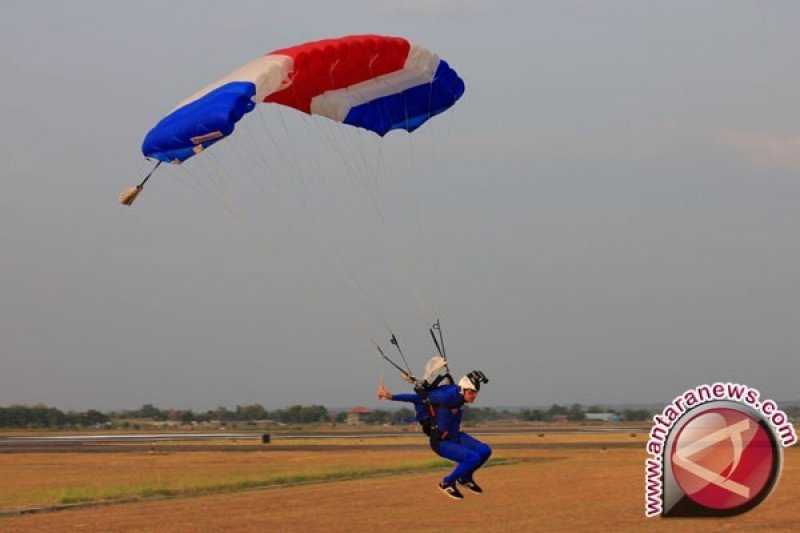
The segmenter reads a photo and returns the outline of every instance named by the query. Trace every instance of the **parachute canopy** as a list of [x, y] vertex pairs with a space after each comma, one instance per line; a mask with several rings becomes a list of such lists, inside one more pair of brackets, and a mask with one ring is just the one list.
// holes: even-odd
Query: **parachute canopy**
[[180, 103], [178, 107], [160, 121], [145, 137], [142, 148], [144, 156], [166, 162], [180, 163], [232, 133], [236, 123], [258, 103], [278, 103], [310, 114], [323, 116], [345, 124], [370, 130], [381, 136], [394, 129], [413, 131], [429, 119], [453, 106], [464, 92], [464, 83], [450, 66], [433, 53], [403, 38], [374, 35], [359, 35], [311, 42], [275, 51], [250, 62]]

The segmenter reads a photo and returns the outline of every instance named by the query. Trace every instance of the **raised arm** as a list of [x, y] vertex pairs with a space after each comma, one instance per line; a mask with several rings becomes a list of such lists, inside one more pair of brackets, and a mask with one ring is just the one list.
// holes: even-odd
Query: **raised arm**
[[381, 382], [378, 389], [377, 394], [378, 399], [380, 400], [384, 399], [394, 401], [406, 402], [411, 403], [421, 403], [421, 398], [415, 393], [410, 393], [392, 394], [387, 391], [384, 386], [382, 382]]

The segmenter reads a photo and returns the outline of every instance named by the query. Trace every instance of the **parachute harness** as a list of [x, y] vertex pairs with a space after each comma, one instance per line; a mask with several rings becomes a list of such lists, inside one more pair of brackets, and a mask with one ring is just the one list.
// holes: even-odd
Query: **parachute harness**
[[[455, 383], [450, 371], [445, 352], [444, 343], [440, 322], [438, 318], [429, 330], [440, 357], [434, 357], [426, 366], [425, 374], [421, 380], [414, 376], [405, 357], [395, 334], [391, 334], [390, 341], [397, 349], [406, 367], [405, 370], [398, 364], [386, 355], [380, 346], [375, 344], [380, 356], [401, 372], [403, 379], [413, 385], [414, 392], [419, 396], [425, 406], [428, 418], [419, 421], [424, 433], [432, 438], [438, 448], [438, 442], [447, 438], [447, 432], [440, 433], [436, 421], [436, 406], [430, 401], [429, 394], [438, 387], [446, 380], [451, 384]], [[446, 372], [430, 379], [437, 372], [443, 368]]]

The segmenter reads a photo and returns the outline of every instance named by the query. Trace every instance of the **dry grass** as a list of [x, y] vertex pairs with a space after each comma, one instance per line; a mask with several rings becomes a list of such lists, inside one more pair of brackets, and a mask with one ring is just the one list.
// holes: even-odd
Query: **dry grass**
[[[0, 510], [16, 509], [94, 500], [102, 500], [209, 492], [306, 481], [360, 476], [385, 471], [431, 469], [444, 463], [430, 463], [435, 458], [427, 448], [416, 450], [395, 450], [390, 446], [408, 444], [426, 445], [427, 441], [423, 435], [396, 435], [367, 439], [352, 437], [279, 441], [281, 445], [299, 444], [304, 446], [316, 444], [350, 446], [364, 443], [385, 445], [387, 450], [336, 450], [320, 453], [312, 451], [218, 452], [169, 452], [172, 444], [187, 445], [184, 441], [160, 442], [155, 447], [157, 453], [130, 452], [108, 453], [60, 453], [0, 454]], [[540, 436], [535, 435], [498, 435], [491, 438], [492, 443], [517, 442], [573, 442], [581, 439], [580, 435], [560, 434]], [[630, 439], [629, 435], [604, 434], [582, 436], [609, 442]], [[121, 450], [129, 445], [119, 444]]]
[[352, 477], [386, 470], [427, 469], [445, 466], [444, 462], [432, 463], [433, 456], [428, 451], [370, 451], [357, 454], [344, 451], [325, 452], [324, 457], [314, 452], [246, 452], [134, 453], [12, 454], [0, 455], [0, 510], [85, 501], [186, 493], [241, 488], [340, 477]]
[[[503, 450], [503, 455], [520, 459], [520, 463], [481, 471], [479, 479], [488, 491], [484, 496], [468, 495], [464, 502], [449, 501], [434, 489], [440, 474], [432, 473], [399, 475], [391, 477], [149, 502], [0, 519], [0, 530], [12, 532], [104, 531], [156, 531], [160, 532], [231, 531], [253, 532], [272, 531], [439, 531], [443, 528], [506, 532], [555, 531], [753, 531], [788, 532], [797, 530], [796, 502], [800, 494], [800, 448], [786, 450], [784, 474], [773, 496], [749, 513], [725, 520], [646, 520], [643, 513], [644, 451], [639, 449], [579, 450]], [[344, 467], [431, 460], [430, 451], [385, 450], [376, 452], [350, 451], [206, 454], [202, 452], [138, 457], [132, 454], [74, 454], [60, 458], [50, 455], [0, 456], [0, 469], [5, 474], [14, 461], [22, 464], [12, 473], [16, 481], [0, 477], [0, 495], [12, 492], [28, 468], [39, 481], [29, 486], [58, 486], [58, 480], [47, 483], [45, 478], [56, 476], [63, 482], [70, 478], [75, 483], [98, 482], [102, 487], [104, 475], [121, 483], [138, 471], [146, 478], [157, 471], [180, 479], [194, 475], [209, 478], [258, 469], [307, 472], [335, 466]], [[104, 468], [98, 463], [116, 461]], [[598, 435], [584, 435], [595, 441]]]

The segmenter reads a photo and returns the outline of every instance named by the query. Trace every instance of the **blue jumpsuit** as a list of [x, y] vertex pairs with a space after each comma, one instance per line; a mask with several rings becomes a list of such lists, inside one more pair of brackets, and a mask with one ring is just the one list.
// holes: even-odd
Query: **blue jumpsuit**
[[[464, 401], [458, 385], [448, 385], [435, 388], [427, 397], [436, 410], [436, 423], [440, 438], [432, 437], [431, 444], [434, 451], [441, 456], [458, 463], [453, 472], [444, 478], [444, 485], [452, 485], [456, 480], [463, 481], [468, 481], [472, 480], [473, 473], [488, 460], [492, 452], [488, 445], [479, 441], [468, 434], [460, 431], [460, 426]], [[422, 416], [427, 416], [426, 407], [421, 397], [416, 394], [398, 394], [393, 396], [392, 400], [409, 402], [414, 404], [418, 420]]]
[[426, 419], [430, 418], [425, 405], [421, 397], [416, 393], [410, 393], [408, 394], [395, 394], [392, 396], [392, 400], [405, 402], [414, 403], [415, 417], [409, 421], [420, 422]]

